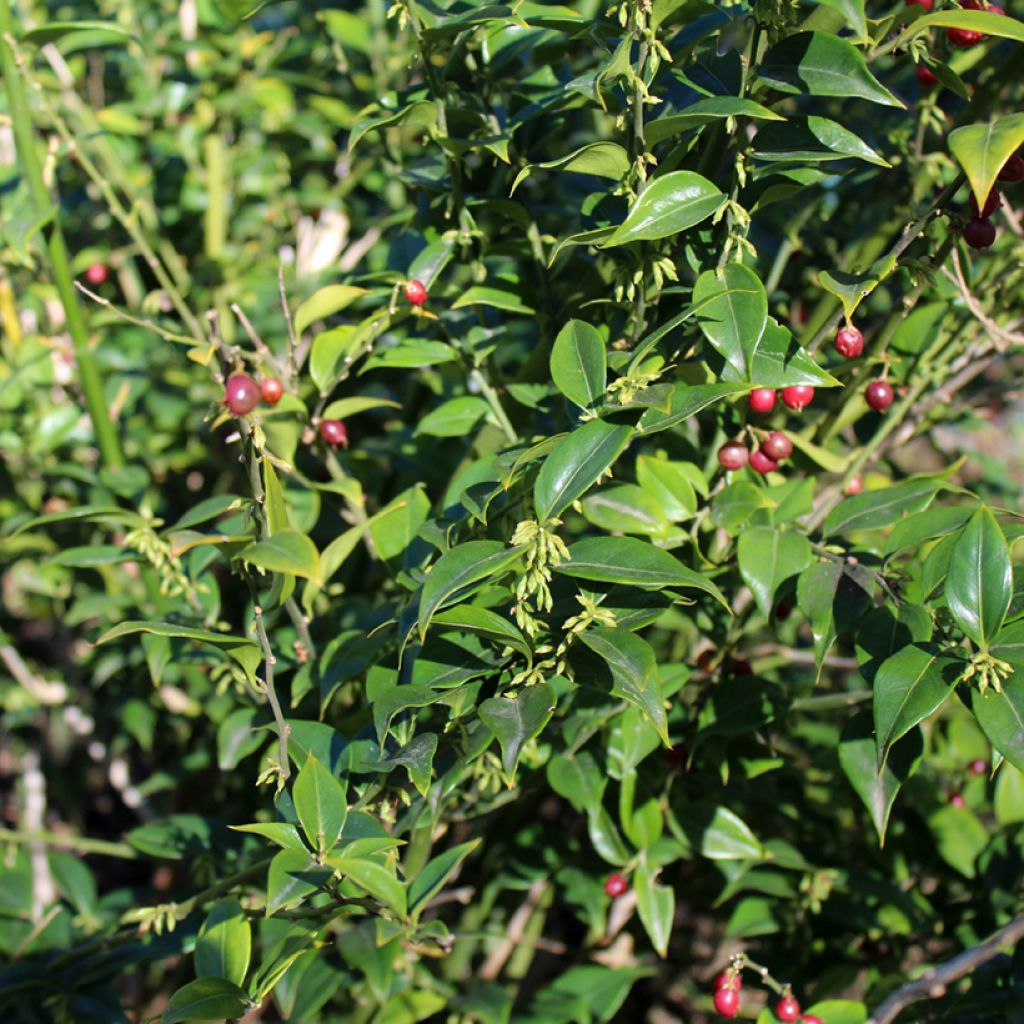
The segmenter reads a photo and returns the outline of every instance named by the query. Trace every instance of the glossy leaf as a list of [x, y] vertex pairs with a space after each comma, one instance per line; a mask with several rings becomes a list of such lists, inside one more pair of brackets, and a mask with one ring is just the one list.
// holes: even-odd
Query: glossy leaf
[[812, 555], [810, 543], [803, 534], [764, 527], [756, 527], [742, 532], [737, 547], [740, 572], [751, 591], [760, 610], [767, 615], [771, 610], [775, 594], [782, 582], [791, 577], [800, 573], [809, 565]]
[[321, 853], [329, 852], [336, 844], [342, 832], [347, 814], [347, 801], [345, 787], [325, 766], [310, 753], [293, 786], [293, 799], [300, 823], [312, 848]]
[[285, 573], [303, 577], [322, 585], [319, 553], [309, 536], [288, 528], [245, 548], [235, 556], [241, 561], [269, 573]]
[[662, 116], [647, 122], [644, 127], [644, 137], [650, 146], [672, 137], [727, 117], [747, 117], [755, 119], [779, 121], [785, 120], [782, 116], [754, 101], [731, 96], [719, 96], [703, 99], [689, 105], [678, 113]]
[[161, 1019], [163, 1024], [181, 1024], [192, 1021], [212, 1021], [241, 1018], [249, 1010], [252, 1004], [245, 992], [236, 984], [224, 978], [211, 976], [198, 978], [175, 991], [168, 1001]]
[[674, 890], [670, 887], [656, 883], [657, 871], [651, 868], [644, 859], [638, 866], [634, 876], [634, 881], [637, 897], [637, 911], [653, 946], [660, 956], [664, 958], [668, 955], [668, 945], [672, 934], [675, 908]]
[[[816, 387], [835, 387], [840, 383], [835, 377], [819, 367], [804, 349], [799, 346], [788, 329], [770, 317], [750, 362], [749, 379], [753, 386], [777, 389], [798, 384], [809, 384]], [[727, 370], [735, 372], [730, 364]]]
[[410, 883], [408, 893], [408, 904], [410, 913], [414, 914], [424, 909], [427, 903], [436, 895], [459, 868], [464, 860], [480, 845], [481, 839], [475, 839], [452, 847], [430, 860]]
[[516, 177], [509, 193], [514, 194], [516, 190], [529, 174], [538, 169], [580, 173], [618, 181], [622, 179], [630, 167], [630, 157], [624, 148], [616, 143], [605, 140], [584, 145], [567, 156], [527, 166], [522, 169]]
[[674, 387], [667, 412], [654, 408], [648, 409], [641, 418], [638, 427], [638, 432], [644, 434], [653, 434], [673, 427], [715, 403], [749, 391], [751, 385], [739, 383], [718, 383], [702, 385], [688, 385], [684, 383], [677, 383]]
[[752, 155], [761, 160], [776, 162], [818, 163], [853, 158], [884, 168], [892, 165], [855, 134], [833, 120], [818, 115], [792, 119], [783, 124], [772, 123], [762, 127], [752, 141]]
[[502, 765], [507, 776], [514, 776], [521, 752], [525, 744], [539, 734], [550, 719], [557, 702], [554, 690], [546, 682], [522, 689], [515, 697], [491, 697], [481, 703], [478, 712], [481, 719], [498, 739], [502, 753]]
[[607, 365], [604, 341], [596, 329], [591, 325], [579, 320], [571, 320], [559, 333], [555, 340], [550, 357], [551, 378], [561, 393], [582, 408], [588, 408], [605, 393]]
[[[965, 172], [978, 205], [983, 206], [996, 182], [996, 178], [1006, 162], [1024, 143], [1024, 112], [1003, 117], [987, 124], [974, 124], [955, 129], [947, 136], [950, 150]], [[1002, 17], [1001, 21], [1012, 21], [1011, 17]], [[1024, 41], [1023, 33], [1020, 41]]]
[[466, 396], [450, 400], [430, 412], [416, 424], [415, 435], [427, 435], [437, 437], [466, 437], [482, 422], [491, 417], [490, 408], [484, 399], [474, 396]]
[[278, 911], [295, 905], [324, 887], [332, 873], [309, 853], [288, 849], [284, 849], [275, 855], [268, 870], [266, 916], [271, 916]]
[[709, 270], [700, 275], [693, 289], [693, 302], [702, 305], [696, 319], [709, 344], [724, 358], [740, 377], [749, 379], [755, 354], [767, 324], [768, 304], [764, 287], [757, 274], [741, 263], [729, 263], [721, 270]]
[[349, 857], [342, 852], [329, 855], [327, 862], [332, 868], [364, 890], [399, 917], [405, 917], [407, 910], [407, 895], [406, 888], [393, 871], [380, 862], [371, 858]]
[[634, 484], [621, 484], [592, 491], [583, 500], [583, 512], [588, 521], [606, 531], [617, 533], [637, 533], [659, 537], [667, 536], [669, 524], [656, 499]]
[[239, 986], [243, 985], [248, 971], [251, 953], [251, 927], [239, 901], [233, 897], [219, 901], [211, 908], [199, 930], [195, 947], [195, 967], [197, 976], [214, 976], [226, 979]]
[[[1024, 663], [1018, 662], [1012, 676], [1002, 682], [1002, 693], [989, 686], [984, 695], [976, 690], [971, 693], [971, 706], [978, 723], [993, 746], [1006, 760], [1020, 771], [1024, 772]], [[994, 648], [992, 652], [999, 656], [998, 649]]]
[[594, 813], [599, 809], [607, 780], [591, 754], [585, 751], [574, 754], [557, 754], [547, 763], [546, 772], [548, 781], [554, 791], [569, 801], [576, 810]]
[[1008, 544], [997, 521], [987, 507], [978, 509], [964, 528], [953, 549], [945, 586], [945, 595], [949, 608], [960, 627], [982, 650], [986, 650], [1001, 628], [1013, 594], [1013, 573]]
[[847, 535], [854, 531], [883, 528], [898, 522], [906, 516], [925, 509], [935, 497], [941, 485], [934, 478], [920, 478], [885, 488], [877, 489], [846, 498], [832, 510], [822, 526], [825, 536]]
[[330, 285], [319, 290], [296, 310], [294, 321], [295, 334], [300, 334], [313, 323], [324, 319], [345, 309], [359, 298], [366, 294], [366, 289], [349, 285]]
[[568, 434], [546, 458], [535, 483], [534, 501], [537, 518], [542, 522], [559, 515], [573, 502], [583, 496], [613, 464], [629, 443], [633, 432], [629, 426], [609, 424], [600, 420], [592, 420]]
[[714, 214], [726, 201], [726, 196], [707, 179], [693, 171], [674, 171], [652, 181], [633, 204], [622, 224], [602, 243], [602, 247], [616, 246], [643, 240], [655, 240], [679, 234], [695, 226]]

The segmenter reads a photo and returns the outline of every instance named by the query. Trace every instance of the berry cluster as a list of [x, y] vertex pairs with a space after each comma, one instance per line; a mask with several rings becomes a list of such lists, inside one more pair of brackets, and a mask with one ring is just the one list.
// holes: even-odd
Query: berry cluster
[[[717, 976], [713, 984], [715, 1010], [722, 1016], [730, 1019], [736, 1017], [739, 1011], [742, 988], [741, 972], [743, 964], [741, 957], [729, 968]], [[800, 1005], [787, 985], [775, 1007], [775, 1017], [784, 1024], [822, 1024], [821, 1019], [814, 1014], [802, 1014]]]

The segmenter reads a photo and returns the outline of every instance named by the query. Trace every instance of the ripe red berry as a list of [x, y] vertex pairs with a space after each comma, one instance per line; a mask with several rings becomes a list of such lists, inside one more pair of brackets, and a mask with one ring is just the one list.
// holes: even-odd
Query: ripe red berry
[[738, 990], [732, 987], [724, 987], [715, 992], [714, 997], [714, 1002], [715, 1010], [722, 1016], [728, 1018], [734, 1018], [737, 1014], [739, 1009], [740, 997]]
[[405, 297], [414, 306], [423, 306], [427, 300], [427, 290], [424, 284], [417, 279], [413, 279], [406, 284], [405, 291]]
[[1005, 183], [1017, 183], [1024, 180], [1024, 158], [1019, 154], [1013, 154], [1003, 166], [998, 175], [998, 180]]
[[823, 1024], [823, 1020], [815, 1015], [809, 1014], [802, 1014], [799, 1019], [800, 1024]]
[[94, 287], [99, 287], [106, 283], [109, 277], [109, 271], [107, 266], [101, 263], [94, 263], [87, 267], [84, 275], [88, 284]]
[[742, 468], [747, 464], [750, 454], [746, 446], [736, 440], [731, 440], [722, 445], [719, 449], [717, 455], [720, 465], [727, 470], [737, 470]]
[[790, 457], [793, 451], [793, 445], [790, 439], [782, 432], [774, 431], [761, 443], [760, 450], [767, 458], [776, 463]]
[[839, 354], [847, 358], [856, 358], [862, 354], [864, 347], [864, 341], [863, 336], [859, 329], [851, 325], [847, 325], [838, 330], [834, 342], [836, 350]]
[[797, 412], [801, 411], [810, 404], [814, 396], [814, 387], [807, 385], [798, 385], [787, 387], [782, 389], [782, 400], [787, 406]]
[[774, 407], [776, 403], [776, 390], [765, 388], [756, 388], [749, 393], [748, 400], [749, 406], [754, 412], [761, 413], [766, 413], [771, 411]]
[[319, 429], [321, 436], [325, 442], [335, 448], [339, 446], [348, 448], [348, 437], [346, 428], [342, 421], [331, 419], [326, 419], [321, 421]]
[[713, 991], [717, 992], [726, 987], [742, 989], [742, 977], [735, 971], [730, 969], [719, 973], [714, 980], [713, 985]]
[[769, 457], [759, 448], [749, 455], [749, 466], [758, 473], [764, 475], [777, 469], [778, 463]]
[[948, 801], [949, 805], [956, 808], [963, 808], [966, 806], [964, 798], [960, 793], [954, 793], [949, 796]]
[[996, 228], [989, 220], [976, 218], [968, 222], [963, 229], [963, 236], [966, 243], [971, 247], [977, 250], [986, 250], [994, 243], [996, 236]]
[[923, 7], [926, 12], [931, 10], [933, 6], [933, 0], [905, 0], [905, 6], [911, 6], [916, 4]]
[[284, 387], [280, 380], [272, 377], [262, 379], [260, 386], [260, 390], [262, 398], [268, 405], [275, 406], [280, 400], [284, 393]]
[[892, 387], [884, 380], [876, 380], [869, 383], [865, 391], [865, 399], [870, 408], [878, 412], [884, 412], [890, 407], [894, 400], [894, 393]]
[[970, 198], [970, 206], [973, 217], [983, 219], [989, 217], [999, 209], [1002, 204], [1002, 197], [998, 190], [992, 188], [987, 197], [984, 205], [979, 212], [978, 203], [972, 191]]
[[231, 413], [237, 417], [247, 415], [259, 404], [261, 396], [259, 387], [251, 376], [242, 373], [231, 375], [226, 384], [224, 401]]
[[918, 83], [921, 88], [930, 88], [938, 84], [938, 78], [930, 68], [924, 64], [919, 64], [916, 68], [915, 75]]
[[609, 876], [604, 883], [604, 890], [610, 898], [615, 899], [621, 896], [628, 890], [629, 886], [628, 882], [623, 875], [616, 873]]
[[[984, 33], [972, 30], [949, 27], [946, 31], [947, 38], [951, 45], [959, 47], [970, 47], [979, 43], [985, 38]], [[965, 10], [984, 10], [989, 13], [1001, 15], [1005, 13], [1002, 8], [994, 4], [984, 6], [980, 0], [964, 0], [961, 6]]]
[[796, 1021], [800, 1014], [800, 1006], [797, 1000], [791, 995], [784, 995], [776, 1005], [775, 1012], [780, 1021], [786, 1022], [786, 1024]]
[[988, 771], [989, 767], [988, 763], [985, 759], [979, 758], [972, 761], [969, 766], [969, 770], [972, 775], [979, 776], [985, 775]]
[[863, 480], [859, 475], [852, 478], [848, 483], [845, 489], [845, 494], [849, 496], [860, 494], [863, 490]]

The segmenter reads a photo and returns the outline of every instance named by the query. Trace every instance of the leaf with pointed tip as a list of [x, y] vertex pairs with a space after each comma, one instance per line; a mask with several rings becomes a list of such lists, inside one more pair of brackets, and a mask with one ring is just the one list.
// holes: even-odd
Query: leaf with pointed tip
[[693, 302], [702, 306], [697, 316], [698, 324], [710, 344], [729, 364], [742, 379], [750, 376], [754, 356], [768, 321], [768, 304], [764, 286], [754, 271], [739, 263], [729, 263], [723, 269], [704, 271], [697, 280], [693, 290]]
[[310, 853], [283, 848], [271, 861], [268, 873], [266, 914], [269, 918], [277, 911], [296, 904], [306, 897], [322, 889], [331, 876], [331, 871], [323, 867]]
[[482, 840], [475, 839], [450, 848], [428, 862], [409, 884], [408, 897], [409, 912], [415, 914], [423, 909], [432, 897], [437, 894], [444, 885], [458, 869], [467, 856], [477, 848]]
[[503, 769], [508, 777], [513, 777], [524, 745], [539, 734], [550, 719], [557, 702], [555, 691], [545, 683], [523, 688], [514, 698], [502, 697], [489, 698], [481, 703], [478, 709], [479, 717], [498, 739], [502, 752]]
[[212, 907], [200, 928], [196, 941], [194, 955], [196, 976], [213, 976], [226, 979], [239, 986], [243, 984], [249, 967], [251, 952], [251, 927], [239, 901], [232, 897], [220, 901]]
[[343, 852], [330, 855], [326, 862], [336, 871], [365, 891], [401, 918], [405, 917], [407, 910], [407, 898], [406, 887], [397, 877], [393, 869], [375, 859], [348, 856]]
[[656, 881], [658, 869], [650, 867], [644, 858], [634, 872], [634, 882], [637, 898], [637, 909], [642, 923], [655, 949], [662, 958], [667, 956], [669, 939], [671, 938], [675, 907], [674, 890], [669, 886], [658, 885]]
[[945, 595], [951, 613], [968, 637], [984, 651], [1001, 628], [1013, 595], [1013, 573], [1008, 544], [998, 523], [987, 507], [982, 506], [974, 514], [963, 529], [953, 548], [945, 586]]
[[602, 249], [643, 240], [655, 240], [679, 234], [700, 223], [718, 211], [726, 201], [726, 196], [706, 178], [692, 171], [675, 171], [653, 180], [639, 196], [629, 210], [625, 219], [602, 244]]
[[307, 758], [295, 781], [292, 792], [293, 799], [300, 823], [312, 848], [320, 853], [325, 853], [333, 849], [342, 833], [347, 813], [347, 798], [345, 785], [329, 771], [312, 753], [308, 753]]
[[162, 1016], [162, 1024], [184, 1024], [191, 1021], [215, 1021], [241, 1018], [252, 1006], [247, 994], [236, 984], [221, 977], [205, 976], [187, 984], [175, 991], [168, 1001]]
[[571, 320], [561, 330], [555, 340], [550, 357], [551, 378], [560, 392], [581, 408], [589, 408], [606, 390], [607, 360], [604, 342], [595, 327], [583, 321]]
[[759, 608], [765, 616], [770, 613], [774, 596], [779, 586], [787, 579], [802, 572], [811, 563], [812, 553], [810, 543], [803, 534], [760, 526], [742, 532], [737, 550], [740, 573], [752, 592]]
[[243, 549], [235, 557], [241, 562], [252, 565], [268, 573], [283, 573], [302, 577], [322, 585], [319, 553], [312, 541], [307, 535], [292, 529], [285, 529]]
[[933, 478], [920, 478], [846, 498], [830, 512], [823, 525], [823, 533], [827, 536], [849, 535], [852, 531], [883, 528], [895, 524], [908, 515], [926, 509], [940, 489], [941, 482]]

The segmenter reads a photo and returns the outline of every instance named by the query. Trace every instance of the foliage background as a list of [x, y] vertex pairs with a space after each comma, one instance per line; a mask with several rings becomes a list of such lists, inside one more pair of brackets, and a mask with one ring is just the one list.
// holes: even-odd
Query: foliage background
[[[951, 153], [950, 132], [1003, 119], [1010, 152], [1021, 143], [1020, 29], [959, 51], [902, 5], [871, 2], [603, 5], [273, 4], [244, 22], [249, 4], [128, 0], [115, 3], [14, 3], [12, 23], [55, 210], [35, 209], [7, 122], [1, 124], [0, 547], [5, 857], [0, 886], [0, 1006], [13, 1022], [223, 1019], [314, 1021], [704, 1020], [711, 977], [742, 947], [832, 1024], [856, 1021], [917, 969], [973, 945], [1020, 910], [1024, 809], [1020, 674], [982, 696], [975, 679], [953, 684], [977, 651], [1020, 662], [1020, 444], [1021, 187], [1006, 187], [996, 246], [980, 255], [959, 241], [970, 175], [990, 146]], [[752, 355], [770, 314], [786, 360], [777, 383], [824, 384], [804, 415], [772, 414], [798, 447], [779, 477], [719, 473], [714, 451], [746, 427]], [[45, 244], [59, 216], [76, 278], [101, 261], [111, 276], [83, 306], [117, 450], [100, 454]], [[924, 1012], [961, 1021], [1022, 1018], [1020, 955], [998, 958]], [[554, 517], [564, 543], [596, 543], [597, 579], [554, 574], [550, 610], [529, 589], [522, 523]], [[909, 669], [880, 666], [940, 644], [939, 679], [901, 728], [884, 784], [874, 772], [880, 693], [904, 695]], [[663, 227], [602, 248], [645, 184], [678, 173], [699, 175], [697, 213], [672, 191]], [[223, 375], [238, 366], [283, 376], [288, 397], [241, 424], [222, 411]], [[1003, 613], [974, 626], [956, 611], [955, 543], [985, 555], [980, 587]], [[293, 764], [282, 790], [278, 733], [253, 624], [261, 605]], [[830, 351], [841, 298], [854, 302], [869, 357], [847, 364]], [[556, 501], [552, 445], [565, 435], [582, 506]], [[339, 400], [352, 444], [335, 453], [318, 441], [314, 423]], [[860, 392], [885, 367], [898, 398], [885, 418], [867, 412]], [[831, 69], [848, 61], [839, 90], [811, 72], [804, 33], [814, 31]], [[271, 841], [226, 826], [296, 822], [268, 875]], [[350, 805], [333, 866], [314, 848]], [[721, 267], [738, 294], [694, 310]], [[197, 975], [213, 987], [214, 1017], [190, 1016]], [[400, 297], [410, 276], [431, 289], [423, 315]], [[922, 90], [913, 65], [928, 57], [946, 89]], [[602, 888], [613, 869], [629, 875], [631, 891], [612, 902]], [[867, 497], [826, 519], [858, 474]], [[451, 607], [426, 630], [428, 587]], [[280, 269], [299, 340], [292, 344], [278, 289]], [[742, 1013], [756, 1018], [766, 997], [749, 984]], [[923, 229], [890, 261], [908, 223]], [[722, 301], [740, 326], [722, 334]], [[584, 460], [581, 437], [608, 446]], [[253, 345], [236, 305], [268, 348]]]

